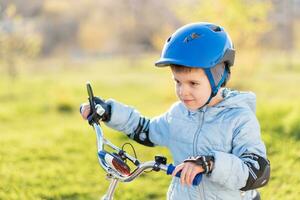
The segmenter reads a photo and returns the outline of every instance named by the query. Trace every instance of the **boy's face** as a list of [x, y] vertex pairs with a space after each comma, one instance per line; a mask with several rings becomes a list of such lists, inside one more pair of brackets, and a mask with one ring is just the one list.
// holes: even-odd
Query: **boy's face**
[[205, 104], [209, 98], [211, 93], [211, 87], [208, 79], [203, 69], [197, 68], [192, 68], [191, 71], [179, 71], [172, 69], [173, 77], [175, 81], [176, 88], [176, 92], [177, 96], [184, 105], [190, 110], [194, 111], [196, 110]]

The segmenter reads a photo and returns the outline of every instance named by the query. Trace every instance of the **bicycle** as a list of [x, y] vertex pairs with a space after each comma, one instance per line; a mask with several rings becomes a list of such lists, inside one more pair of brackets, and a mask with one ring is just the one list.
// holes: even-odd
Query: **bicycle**
[[[101, 199], [104, 200], [112, 200], [117, 186], [118, 182], [131, 182], [148, 169], [152, 169], [152, 170], [157, 172], [161, 170], [166, 172], [167, 175], [171, 175], [175, 168], [174, 164], [167, 164], [167, 158], [163, 156], [155, 156], [155, 159], [151, 161], [141, 162], [135, 157], [131, 156], [122, 149], [116, 146], [108, 140], [104, 138], [103, 130], [100, 125], [101, 117], [105, 111], [99, 104], [95, 104], [94, 99], [93, 91], [90, 83], [89, 82], [85, 85], [87, 86], [88, 98], [91, 110], [91, 113], [88, 118], [88, 122], [94, 129], [96, 134], [97, 144], [97, 150], [98, 160], [100, 165], [107, 173], [107, 177], [111, 182], [106, 192]], [[198, 173], [193, 181], [193, 185], [199, 185], [202, 179], [202, 173]], [[136, 167], [132, 172], [129, 166], [126, 162], [128, 160]], [[114, 152], [109, 152], [104, 149], [105, 145], [111, 148]], [[176, 177], [180, 177], [181, 172], [176, 173]]]

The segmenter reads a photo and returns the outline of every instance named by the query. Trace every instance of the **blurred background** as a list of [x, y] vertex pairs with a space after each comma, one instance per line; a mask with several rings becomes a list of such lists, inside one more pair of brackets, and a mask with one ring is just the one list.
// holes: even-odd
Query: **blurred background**
[[[237, 52], [229, 87], [240, 90], [253, 91], [257, 96], [257, 115], [261, 124], [262, 137], [266, 144], [272, 169], [270, 183], [264, 188], [260, 189], [263, 199], [297, 199], [300, 194], [300, 115], [300, 93], [298, 87], [300, 80], [300, 0], [217, 0], [213, 1], [193, 0], [180, 1], [176, 0], [126, 0], [120, 1], [98, 0], [63, 0], [0, 0], [0, 199], [98, 199], [106, 191], [108, 184], [97, 160], [94, 132], [79, 115], [79, 105], [87, 99], [85, 83], [91, 81], [96, 95], [105, 98], [113, 98], [137, 108], [143, 114], [150, 117], [164, 113], [176, 99], [169, 69], [156, 69], [153, 63], [158, 59], [165, 40], [179, 27], [189, 22], [206, 21], [222, 25], [232, 37]], [[162, 173], [146, 173], [134, 182], [118, 185], [115, 199], [164, 199], [170, 179]], [[159, 147], [150, 149], [132, 141], [136, 149], [138, 158], [144, 161], [152, 159], [158, 154], [164, 154], [172, 163], [172, 158], [166, 149]], [[128, 141], [127, 137], [103, 126], [107, 137], [119, 146]]]

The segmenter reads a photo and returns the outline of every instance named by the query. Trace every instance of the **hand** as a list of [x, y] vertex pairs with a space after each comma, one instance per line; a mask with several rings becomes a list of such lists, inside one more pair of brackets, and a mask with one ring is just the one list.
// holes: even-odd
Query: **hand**
[[172, 174], [174, 177], [180, 170], [181, 172], [180, 181], [182, 185], [186, 184], [188, 185], [192, 185], [192, 183], [195, 177], [198, 173], [200, 173], [204, 172], [204, 169], [200, 166], [194, 163], [190, 162], [186, 162], [178, 165], [176, 167]]
[[87, 119], [90, 114], [90, 107], [89, 103], [84, 103], [82, 104], [81, 105], [80, 110], [81, 116], [82, 116], [84, 120], [88, 120]]
[[[96, 110], [98, 105], [102, 106], [99, 108], [103, 109], [103, 113], [100, 114], [98, 111], [96, 115], [97, 116], [97, 120], [101, 120], [106, 122], [110, 120], [111, 114], [111, 105], [107, 104], [104, 100], [98, 97], [94, 97], [94, 102], [96, 105]], [[90, 104], [88, 103], [83, 103], [80, 108], [80, 112], [84, 120], [89, 119], [90, 113], [91, 115], [91, 111]]]

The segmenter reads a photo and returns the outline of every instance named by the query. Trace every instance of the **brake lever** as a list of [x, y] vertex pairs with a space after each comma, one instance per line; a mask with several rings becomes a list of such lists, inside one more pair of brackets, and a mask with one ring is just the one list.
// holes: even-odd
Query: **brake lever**
[[93, 100], [94, 98], [93, 91], [91, 85], [91, 83], [89, 82], [86, 83], [88, 95], [89, 96], [88, 99], [90, 104], [91, 110], [93, 113], [96, 111], [95, 105]]
[[91, 84], [92, 83], [88, 82], [86, 84], [87, 88], [89, 104], [90, 104], [91, 113], [88, 117], [88, 121], [91, 126], [94, 123], [99, 124], [99, 117], [98, 119], [97, 115], [102, 115], [105, 111], [101, 106], [97, 108], [97, 105], [95, 105], [94, 100], [94, 96]]

